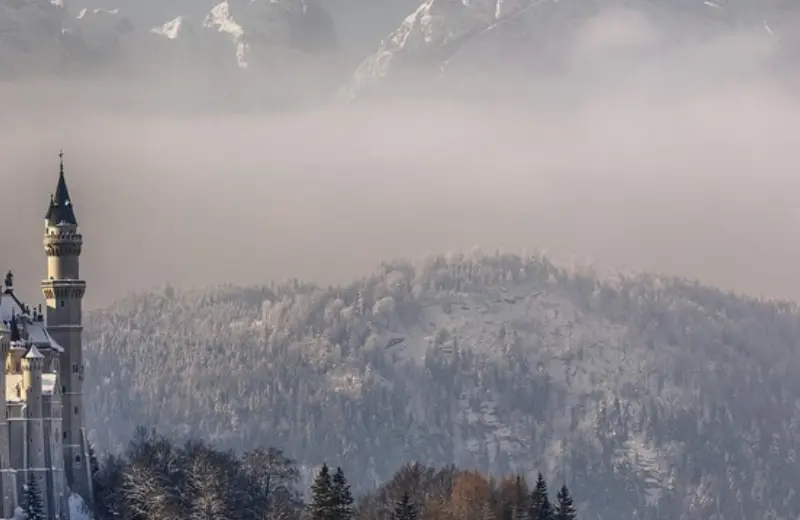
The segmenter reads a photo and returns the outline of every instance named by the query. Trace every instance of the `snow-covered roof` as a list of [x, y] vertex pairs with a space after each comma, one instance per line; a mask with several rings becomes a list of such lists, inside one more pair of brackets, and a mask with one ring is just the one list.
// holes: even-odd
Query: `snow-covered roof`
[[35, 345], [40, 348], [49, 348], [58, 352], [64, 352], [63, 348], [47, 331], [44, 323], [40, 321], [33, 321], [25, 324], [29, 340]]
[[36, 347], [35, 345], [31, 345], [30, 348], [27, 353], [24, 357], [26, 359], [43, 359], [44, 357], [41, 353]]
[[13, 316], [21, 330], [23, 338], [32, 343], [39, 349], [50, 349], [59, 352], [64, 352], [63, 348], [49, 333], [44, 322], [36, 319], [29, 314], [29, 310], [25, 308], [22, 302], [15, 296], [13, 292], [5, 292], [0, 295], [0, 328], [8, 328]]
[[12, 316], [15, 315], [20, 316], [23, 312], [22, 305], [12, 293], [4, 293], [0, 295], [0, 319], [5, 322], [10, 322]]

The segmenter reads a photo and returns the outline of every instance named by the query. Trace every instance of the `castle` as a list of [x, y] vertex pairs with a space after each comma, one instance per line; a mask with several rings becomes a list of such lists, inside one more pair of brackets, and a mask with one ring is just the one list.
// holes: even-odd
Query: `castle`
[[47, 259], [46, 278], [40, 283], [47, 307], [32, 308], [24, 304], [15, 293], [12, 273], [7, 273], [0, 301], [0, 346], [4, 368], [0, 375], [0, 518], [13, 519], [18, 508], [24, 505], [24, 488], [31, 478], [35, 482], [47, 519], [69, 519], [69, 493], [77, 493], [87, 502], [92, 500], [88, 443], [83, 420], [82, 391], [84, 368], [82, 357], [82, 301], [87, 283], [80, 279], [79, 260], [82, 248], [82, 239], [65, 179], [62, 153], [59, 179], [45, 217], [44, 248]]

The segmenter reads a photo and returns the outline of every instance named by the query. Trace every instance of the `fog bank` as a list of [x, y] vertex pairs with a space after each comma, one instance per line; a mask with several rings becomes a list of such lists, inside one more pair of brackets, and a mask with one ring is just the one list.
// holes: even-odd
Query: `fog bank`
[[[491, 79], [496, 88], [506, 80], [514, 97], [486, 100], [451, 92], [447, 100], [405, 96], [349, 106], [334, 105], [286, 114], [205, 114], [192, 117], [69, 103], [75, 96], [57, 84], [36, 87], [50, 92], [47, 104], [21, 84], [0, 87], [5, 112], [0, 127], [0, 152], [5, 201], [0, 210], [5, 227], [4, 266], [16, 270], [19, 290], [32, 302], [45, 265], [41, 245], [42, 221], [50, 192], [55, 188], [59, 149], [64, 147], [68, 180], [85, 239], [82, 271], [89, 282], [88, 305], [99, 306], [132, 291], [168, 282], [180, 285], [262, 282], [289, 276], [336, 284], [367, 273], [382, 260], [464, 249], [545, 250], [557, 258], [584, 257], [606, 267], [658, 270], [757, 295], [800, 299], [800, 247], [794, 237], [800, 224], [797, 130], [800, 125], [800, 99], [766, 68], [737, 66], [734, 73], [703, 72], [697, 48], [679, 57], [613, 77], [572, 76], [512, 85], [505, 77]], [[759, 50], [747, 59], [761, 60], [767, 51]]]

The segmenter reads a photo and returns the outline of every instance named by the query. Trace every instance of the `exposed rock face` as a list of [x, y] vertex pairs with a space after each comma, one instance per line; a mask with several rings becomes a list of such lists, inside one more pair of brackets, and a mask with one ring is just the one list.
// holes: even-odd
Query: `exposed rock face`
[[162, 53], [173, 53], [177, 49], [190, 52], [180, 59], [189, 59], [195, 67], [218, 66], [226, 57], [231, 65], [243, 69], [256, 65], [266, 68], [271, 67], [279, 60], [285, 63], [301, 59], [298, 55], [336, 50], [336, 35], [331, 18], [316, 0], [245, 1], [241, 0], [224, 1], [211, 8], [202, 19], [194, 19], [190, 16], [179, 16], [157, 27], [146, 29], [136, 27], [121, 9], [82, 9], [71, 15], [60, 2], [53, 3], [49, 0], [5, 0], [0, 6], [0, 41], [2, 45], [3, 74], [10, 76], [10, 70], [49, 70], [56, 62], [75, 63], [94, 66], [100, 73], [107, 69], [123, 69], [133, 63], [162, 62]]
[[784, 21], [800, 19], [800, 4], [788, 4], [777, 1], [758, 3], [744, 0], [719, 3], [690, 0], [482, 0], [475, 1], [447, 0], [427, 0], [381, 43], [380, 48], [363, 62], [344, 91], [348, 98], [353, 99], [407, 80], [434, 79], [443, 74], [451, 76], [457, 72], [475, 75], [541, 73], [574, 65], [574, 51], [589, 48], [607, 53], [609, 46], [632, 52], [654, 46], [709, 40], [724, 34], [749, 32], [770, 40], [781, 49], [796, 46], [794, 33]]

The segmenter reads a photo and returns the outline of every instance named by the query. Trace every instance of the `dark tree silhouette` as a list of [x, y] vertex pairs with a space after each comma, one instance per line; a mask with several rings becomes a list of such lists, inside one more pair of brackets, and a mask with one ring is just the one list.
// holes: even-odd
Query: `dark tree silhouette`
[[326, 462], [322, 466], [311, 485], [311, 503], [309, 506], [309, 517], [313, 520], [336, 520], [337, 508], [336, 510], [337, 503], [329, 468]]
[[558, 493], [555, 509], [555, 514], [554, 516], [555, 520], [574, 520], [577, 516], [572, 497], [566, 484], [563, 484]]

